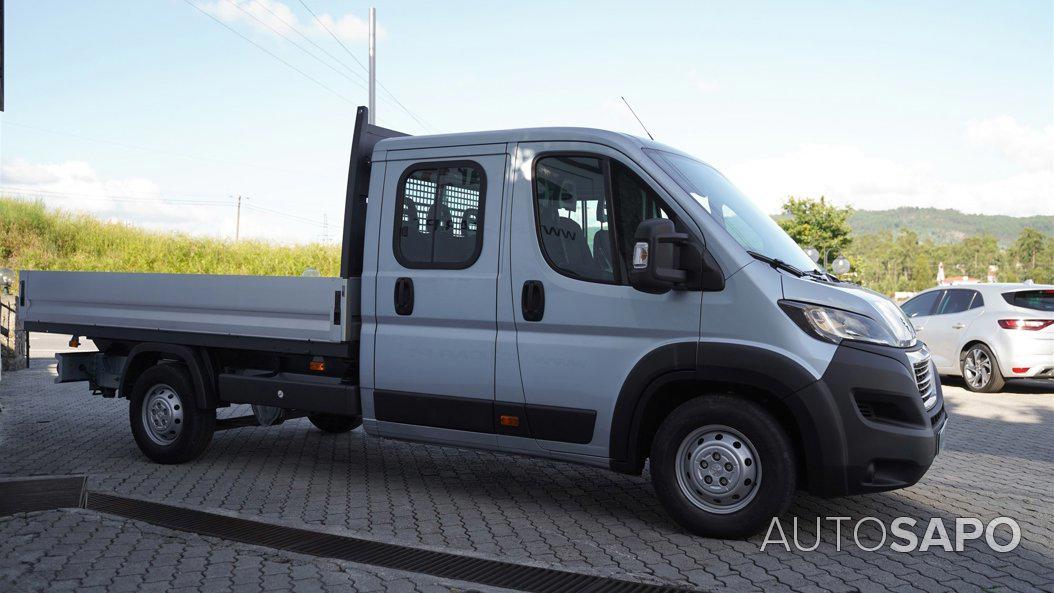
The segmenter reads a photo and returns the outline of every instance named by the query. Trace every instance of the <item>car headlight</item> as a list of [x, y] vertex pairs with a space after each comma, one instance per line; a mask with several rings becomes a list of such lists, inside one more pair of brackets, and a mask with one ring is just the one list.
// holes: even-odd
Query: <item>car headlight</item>
[[842, 340], [854, 340], [898, 347], [909, 347], [915, 344], [916, 339], [913, 332], [893, 331], [885, 324], [863, 315], [839, 309], [801, 302], [781, 300], [778, 304], [805, 332], [819, 339], [837, 344]]

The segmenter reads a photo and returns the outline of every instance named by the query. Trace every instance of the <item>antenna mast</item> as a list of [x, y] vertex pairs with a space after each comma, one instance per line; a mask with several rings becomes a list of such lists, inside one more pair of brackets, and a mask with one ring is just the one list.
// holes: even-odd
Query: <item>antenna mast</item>
[[620, 96], [620, 97], [627, 107], [632, 115], [633, 115], [650, 139], [654, 141], [654, 138], [640, 119], [624, 96]]

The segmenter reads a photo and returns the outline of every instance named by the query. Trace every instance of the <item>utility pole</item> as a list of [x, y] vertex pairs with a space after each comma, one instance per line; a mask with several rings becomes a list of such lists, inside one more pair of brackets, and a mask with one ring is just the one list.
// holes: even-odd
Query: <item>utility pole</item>
[[[236, 233], [235, 240], [237, 243], [240, 239], [240, 218], [241, 208], [243, 197], [240, 195], [237, 196], [236, 219]], [[247, 200], [249, 198], [243, 198]]]
[[376, 118], [376, 11], [375, 7], [371, 7], [369, 13], [369, 63], [368, 92], [369, 96], [368, 101], [368, 124], [375, 124]]

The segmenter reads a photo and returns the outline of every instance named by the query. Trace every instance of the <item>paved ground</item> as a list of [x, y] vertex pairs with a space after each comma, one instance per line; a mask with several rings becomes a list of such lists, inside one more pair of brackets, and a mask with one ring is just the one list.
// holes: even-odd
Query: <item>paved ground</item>
[[[850, 532], [835, 540], [832, 523], [825, 521], [821, 545], [814, 551], [788, 551], [775, 544], [760, 552], [763, 535], [738, 543], [687, 536], [663, 514], [647, 479], [560, 463], [483, 452], [366, 438], [359, 430], [340, 436], [322, 435], [302, 419], [271, 428], [243, 428], [218, 433], [204, 459], [177, 467], [150, 464], [137, 450], [129, 434], [125, 402], [88, 396], [83, 385], [53, 385], [51, 372], [38, 362], [35, 369], [5, 375], [0, 387], [0, 477], [51, 474], [88, 474], [90, 488], [362, 537], [642, 581], [686, 585], [713, 591], [785, 590], [804, 591], [1054, 591], [1054, 394], [1040, 386], [1019, 386], [1001, 395], [975, 395], [953, 386], [945, 390], [952, 423], [944, 450], [920, 485], [896, 492], [827, 501], [802, 494], [782, 524], [800, 521], [803, 546], [813, 543], [817, 517], [878, 517], [888, 525], [895, 516], [914, 517], [922, 526], [935, 516], [953, 527], [955, 517], [977, 517], [986, 522], [1002, 514], [1018, 520], [1023, 531], [1021, 545], [1013, 552], [995, 553], [979, 541], [967, 541], [963, 553], [935, 549], [900, 554], [884, 546], [874, 553], [857, 549]], [[232, 571], [245, 570], [251, 588], [315, 589], [332, 584], [353, 589], [459, 587], [429, 578], [231, 544], [79, 511], [62, 511], [0, 519], [0, 589], [25, 588], [70, 574], [82, 587], [99, 578], [111, 584], [136, 581], [140, 572], [162, 560], [164, 588], [177, 586], [184, 567], [195, 585], [224, 589]], [[881, 535], [870, 521], [859, 531], [866, 544], [877, 543]], [[35, 355], [46, 354], [35, 340]]]

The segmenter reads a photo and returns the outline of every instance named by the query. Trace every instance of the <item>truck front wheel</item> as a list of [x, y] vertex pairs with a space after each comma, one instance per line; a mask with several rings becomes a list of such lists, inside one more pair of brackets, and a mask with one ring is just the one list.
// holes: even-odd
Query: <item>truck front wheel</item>
[[795, 453], [791, 441], [776, 419], [765, 409], [752, 401], [728, 395], [710, 395], [688, 401], [671, 412], [657, 431], [651, 451], [651, 477], [657, 495], [669, 514], [683, 527], [698, 535], [722, 538], [741, 538], [750, 536], [762, 530], [791, 504], [796, 487]]
[[154, 462], [165, 464], [181, 463], [195, 459], [203, 453], [211, 441], [215, 427], [215, 410], [199, 410], [194, 404], [194, 391], [191, 381], [184, 367], [174, 364], [158, 364], [148, 369], [135, 381], [130, 398], [129, 417], [134, 438], [141, 451]]

